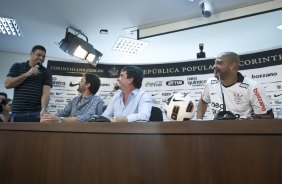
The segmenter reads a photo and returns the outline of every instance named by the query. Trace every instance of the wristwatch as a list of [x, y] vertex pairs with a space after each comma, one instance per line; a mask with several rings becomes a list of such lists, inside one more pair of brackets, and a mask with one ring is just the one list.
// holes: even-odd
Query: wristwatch
[[64, 117], [60, 117], [59, 122], [60, 123], [64, 123], [65, 120]]

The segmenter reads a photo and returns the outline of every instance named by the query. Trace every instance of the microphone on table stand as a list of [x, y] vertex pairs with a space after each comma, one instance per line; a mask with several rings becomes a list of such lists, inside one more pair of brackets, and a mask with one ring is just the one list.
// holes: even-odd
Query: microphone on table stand
[[[99, 115], [95, 115], [91, 116], [90, 122], [111, 122], [111, 120], [101, 115], [97, 116]], [[118, 90], [119, 89], [120, 89], [117, 83], [114, 83], [114, 89], [103, 98], [103, 100], [114, 92]], [[107, 107], [106, 104], [105, 106], [104, 104], [103, 111], [105, 111]]]
[[103, 99], [103, 100], [114, 92], [120, 89], [120, 88], [116, 82], [114, 85], [114, 89], [109, 93], [106, 95], [105, 96]]
[[120, 89], [119, 85], [116, 83], [114, 85], [114, 90], [112, 91], [116, 91]]
[[225, 102], [224, 95], [222, 87], [221, 79], [220, 76], [221, 72], [219, 68], [215, 68], [214, 71], [215, 69], [215, 77], [218, 79], [220, 86], [222, 96], [223, 106], [223, 111], [220, 111], [215, 115], [214, 120], [218, 120], [237, 119], [237, 117], [230, 111], [226, 111], [226, 106]]

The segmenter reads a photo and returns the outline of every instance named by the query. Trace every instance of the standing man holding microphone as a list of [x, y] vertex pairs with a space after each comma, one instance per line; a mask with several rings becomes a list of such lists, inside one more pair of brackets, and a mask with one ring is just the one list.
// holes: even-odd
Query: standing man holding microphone
[[50, 94], [50, 90], [52, 86], [52, 75], [49, 69], [42, 66], [43, 61], [44, 62], [46, 54], [46, 50], [42, 45], [37, 45], [32, 48], [30, 58], [28, 61], [21, 63], [17, 63], [13, 64], [8, 73], [6, 78], [4, 84], [7, 89], [14, 88], [14, 92], [12, 112], [12, 120], [15, 118], [38, 118], [46, 112], [46, 109], [49, 102]]

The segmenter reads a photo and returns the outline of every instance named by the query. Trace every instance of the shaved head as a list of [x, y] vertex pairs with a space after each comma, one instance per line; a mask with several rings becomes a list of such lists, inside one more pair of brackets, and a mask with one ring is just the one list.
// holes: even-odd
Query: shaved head
[[222, 53], [217, 56], [218, 58], [227, 59], [228, 63], [230, 64], [234, 64], [234, 65], [238, 71], [240, 59], [238, 54], [237, 54], [233, 52], [224, 52]]

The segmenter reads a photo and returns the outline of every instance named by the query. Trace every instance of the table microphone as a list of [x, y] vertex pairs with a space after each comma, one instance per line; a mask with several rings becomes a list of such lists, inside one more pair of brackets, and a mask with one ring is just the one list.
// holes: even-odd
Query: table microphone
[[114, 90], [116, 91], [120, 89], [119, 85], [117, 84], [114, 85]]
[[225, 102], [224, 95], [222, 87], [221, 79], [220, 77], [221, 73], [220, 69], [216, 67], [214, 70], [215, 70], [214, 76], [218, 79], [221, 91], [223, 104], [223, 111], [220, 111], [215, 115], [214, 120], [221, 120], [232, 119], [236, 119], [236, 116], [230, 111], [226, 111], [226, 106]]
[[103, 100], [114, 92], [120, 89], [120, 86], [119, 88], [118, 84], [115, 83], [114, 85], [114, 89], [109, 93], [106, 95], [105, 96], [103, 99]]

